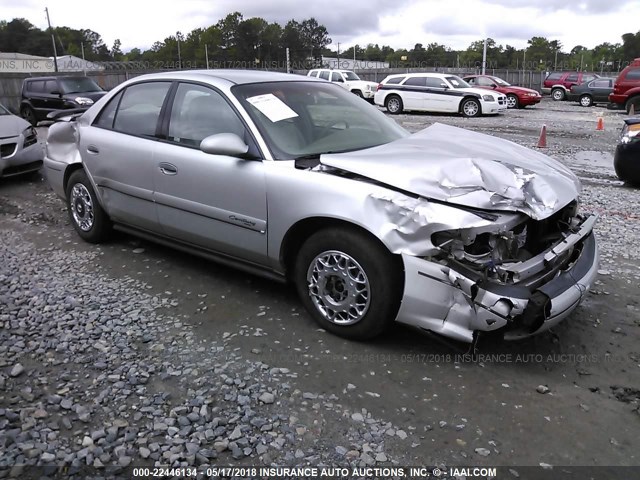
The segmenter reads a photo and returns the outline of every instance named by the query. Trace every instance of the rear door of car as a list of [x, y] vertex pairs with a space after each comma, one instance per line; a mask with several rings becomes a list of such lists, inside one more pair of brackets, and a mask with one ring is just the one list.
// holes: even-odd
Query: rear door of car
[[26, 82], [24, 94], [29, 103], [33, 108], [38, 118], [45, 118], [47, 111], [47, 107], [45, 93], [45, 80], [34, 80]]
[[80, 140], [80, 152], [85, 166], [100, 193], [104, 209], [114, 221], [136, 227], [140, 229], [155, 232], [160, 232], [156, 206], [153, 199], [154, 186], [154, 171], [156, 167], [154, 152], [158, 139], [160, 114], [166, 103], [172, 83], [168, 81], [148, 81], [131, 85], [110, 99], [91, 126], [82, 130]]
[[613, 79], [595, 79], [588, 83], [590, 94], [592, 95], [594, 102], [604, 102], [608, 101], [608, 94], [612, 91], [612, 87]]
[[230, 156], [205, 153], [199, 149], [200, 142], [207, 136], [222, 133], [234, 133], [250, 146], [250, 152], [259, 152], [247, 128], [223, 93], [209, 86], [184, 82], [178, 85], [171, 107], [167, 110], [163, 133], [166, 138], [156, 145], [152, 172], [156, 190], [154, 196], [158, 209], [159, 221], [165, 234], [176, 239], [225, 254], [261, 263], [265, 261], [267, 250], [267, 208], [264, 166], [260, 159], [250, 160]]
[[402, 93], [402, 99], [405, 110], [423, 110], [427, 108], [426, 96], [427, 98], [426, 78], [423, 76], [414, 76], [412, 77], [407, 77], [403, 83], [400, 89]]

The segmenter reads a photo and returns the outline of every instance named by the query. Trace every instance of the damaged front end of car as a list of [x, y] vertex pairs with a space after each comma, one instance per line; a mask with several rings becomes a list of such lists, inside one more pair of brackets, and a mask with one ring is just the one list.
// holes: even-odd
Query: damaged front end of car
[[[578, 213], [580, 183], [573, 173], [549, 157], [501, 139], [437, 124], [411, 136], [365, 152], [328, 156], [321, 161], [334, 175], [344, 171], [388, 189], [388, 194], [371, 194], [366, 203], [369, 226], [393, 253], [401, 255], [405, 270], [404, 293], [397, 321], [465, 342], [473, 342], [481, 332], [496, 332], [509, 339], [521, 338], [547, 330], [562, 320], [578, 306], [597, 274], [598, 248], [593, 232], [596, 216]], [[394, 162], [386, 160], [394, 154]]]
[[396, 247], [396, 253], [401, 254], [405, 268], [405, 290], [397, 321], [462, 341], [472, 342], [480, 332], [497, 332], [509, 339], [521, 338], [547, 330], [562, 320], [580, 303], [595, 277], [598, 263], [598, 251], [593, 231], [596, 215], [579, 215], [575, 200], [546, 219], [536, 220], [522, 213], [494, 212], [456, 207], [422, 199], [408, 199], [400, 196], [371, 199], [386, 211], [388, 221], [383, 229], [383, 239]]

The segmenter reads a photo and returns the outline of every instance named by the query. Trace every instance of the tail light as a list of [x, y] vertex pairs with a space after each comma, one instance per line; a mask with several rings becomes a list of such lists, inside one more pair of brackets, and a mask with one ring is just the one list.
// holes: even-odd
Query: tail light
[[380, 82], [377, 86], [376, 91], [378, 91], [382, 89], [383, 84], [381, 83]]

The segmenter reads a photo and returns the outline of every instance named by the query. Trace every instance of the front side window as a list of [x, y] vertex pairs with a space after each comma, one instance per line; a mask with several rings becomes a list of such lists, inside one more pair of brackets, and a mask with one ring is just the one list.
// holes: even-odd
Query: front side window
[[57, 92], [60, 93], [59, 88], [56, 81], [54, 80], [47, 80], [45, 83], [44, 88], [44, 92], [48, 94], [53, 94], [53, 92]]
[[[567, 76], [566, 79], [567, 82], [577, 82], [578, 80], [578, 74], [576, 73], [572, 73]], [[585, 77], [585, 80], [589, 80], [591, 79], [586, 79]], [[593, 78], [594, 77], [590, 78], [593, 79]]]
[[156, 129], [161, 109], [168, 91], [171, 85], [171, 82], [148, 82], [139, 84], [132, 85], [126, 88], [115, 116], [114, 129], [124, 133], [151, 137], [155, 136]]
[[178, 86], [171, 111], [168, 135], [168, 140], [190, 146], [199, 146], [201, 141], [208, 136], [221, 133], [234, 133], [244, 140], [245, 136], [245, 127], [237, 114], [221, 94], [207, 87], [199, 85], [183, 83]]
[[339, 72], [332, 72], [331, 79], [332, 82], [344, 83], [344, 80], [342, 76]]
[[447, 87], [447, 85], [441, 78], [433, 77], [427, 77], [426, 80], [426, 86], [432, 88], [438, 88], [442, 89]]
[[346, 80], [351, 81], [359, 81], [360, 79], [357, 74], [353, 73], [355, 72], [347, 71], [342, 72], [342, 73], [346, 79]]
[[478, 77], [477, 79], [477, 83], [475, 83], [479, 86], [489, 87], [493, 87], [495, 85], [493, 81], [489, 78], [485, 77]]

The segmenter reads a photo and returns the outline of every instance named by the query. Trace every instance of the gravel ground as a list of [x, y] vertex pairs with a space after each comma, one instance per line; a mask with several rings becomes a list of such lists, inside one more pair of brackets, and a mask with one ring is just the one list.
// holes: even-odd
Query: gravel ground
[[[548, 127], [548, 153], [573, 169], [583, 179], [582, 208], [601, 214], [596, 230], [601, 250], [600, 276], [583, 305], [555, 331], [521, 343], [481, 345], [484, 360], [470, 361], [456, 345], [446, 345], [402, 327], [369, 345], [344, 341], [317, 329], [303, 311], [291, 290], [121, 235], [102, 247], [82, 243], [68, 223], [66, 210], [40, 177], [0, 181], [0, 477], [30, 478], [30, 465], [68, 467], [60, 478], [79, 478], [130, 466], [287, 465], [387, 466], [394, 465], [510, 465], [514, 479], [522, 465], [638, 465], [637, 434], [640, 417], [640, 308], [637, 295], [640, 279], [639, 221], [640, 190], [628, 188], [616, 179], [611, 163], [622, 113], [545, 101], [541, 105], [488, 118], [468, 119], [441, 115], [402, 115], [393, 118], [414, 132], [436, 121], [497, 135], [527, 146], [535, 146], [542, 123]], [[605, 120], [605, 131], [594, 131], [600, 114]]]

